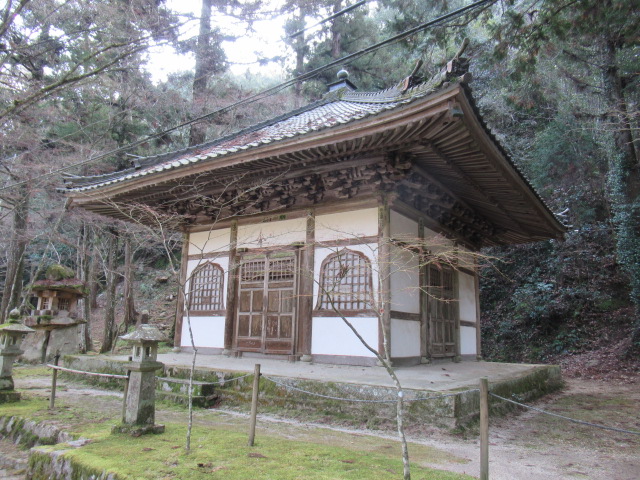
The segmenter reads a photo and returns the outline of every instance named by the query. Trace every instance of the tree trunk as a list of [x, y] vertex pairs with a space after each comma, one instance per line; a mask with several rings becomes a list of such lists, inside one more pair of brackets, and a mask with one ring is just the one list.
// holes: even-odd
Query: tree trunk
[[133, 257], [131, 239], [131, 235], [127, 234], [124, 239], [125, 258], [124, 269], [124, 319], [125, 331], [130, 326], [135, 325], [137, 313], [135, 309], [133, 285], [134, 277], [133, 273], [132, 258]]
[[[199, 29], [199, 33], [195, 55], [196, 63], [192, 88], [192, 102], [196, 115], [201, 115], [205, 108], [207, 93], [207, 86], [209, 77], [212, 73], [211, 66], [213, 59], [207, 58], [211, 53], [209, 48], [209, 44], [211, 40], [211, 22], [212, 0], [202, 0], [202, 4]], [[190, 134], [189, 145], [192, 146], [204, 143], [206, 136], [206, 124], [201, 122], [192, 124], [190, 128]]]
[[[304, 60], [306, 48], [305, 35], [306, 34], [302, 33], [295, 39], [294, 49], [296, 57], [295, 76], [301, 75], [304, 71]], [[296, 81], [294, 88], [295, 98], [294, 96], [295, 104], [295, 108], [300, 108], [302, 101], [302, 93], [303, 81]], [[305, 18], [306, 10], [301, 6], [299, 11], [298, 24], [299, 30], [303, 30], [305, 27]]]
[[13, 222], [12, 235], [9, 250], [8, 262], [1, 304], [0, 305], [0, 315], [3, 322], [6, 318], [9, 312], [14, 308], [18, 306], [22, 291], [22, 282], [24, 263], [24, 254], [28, 241], [27, 237], [28, 215], [29, 211], [30, 191], [28, 184], [21, 184], [17, 190], [17, 195], [13, 207]]
[[118, 234], [117, 230], [113, 228], [109, 228], [108, 241], [107, 266], [107, 280], [106, 291], [105, 314], [105, 319], [102, 343], [100, 353], [104, 353], [108, 352], [112, 349], [115, 330], [116, 291], [117, 282], [116, 263], [118, 240]]
[[[86, 286], [90, 286], [92, 266], [95, 264], [95, 256], [89, 254], [93, 249], [93, 237], [91, 229], [84, 223], [82, 230], [82, 247], [80, 253], [81, 276], [80, 278], [84, 281]], [[82, 313], [85, 323], [82, 328], [81, 348], [81, 352], [84, 353], [91, 350], [92, 346], [91, 335], [91, 297], [88, 295], [81, 300], [82, 306]]]
[[98, 258], [98, 251], [97, 253], [98, 246], [94, 239], [91, 248], [92, 252], [88, 268], [89, 268], [87, 280], [88, 284], [89, 294], [88, 300], [90, 310], [98, 309], [98, 304], [97, 300], [98, 294], [97, 266], [96, 258]]
[[615, 42], [609, 39], [604, 45], [605, 66], [603, 73], [604, 90], [609, 105], [608, 122], [611, 126], [611, 148], [607, 148], [609, 165], [607, 183], [609, 199], [613, 214], [612, 221], [616, 234], [616, 258], [630, 278], [630, 298], [635, 308], [635, 319], [633, 332], [631, 353], [640, 351], [640, 226], [637, 221], [640, 216], [640, 167], [634, 146], [628, 105], [625, 98], [617, 60], [617, 50]]
[[[342, 35], [340, 26], [341, 18], [339, 17], [333, 20], [331, 26], [331, 32], [332, 50], [331, 55], [333, 59], [337, 59], [342, 56], [342, 52], [341, 45]], [[338, 0], [334, 2], [333, 12], [334, 14], [342, 10], [342, 0]]]

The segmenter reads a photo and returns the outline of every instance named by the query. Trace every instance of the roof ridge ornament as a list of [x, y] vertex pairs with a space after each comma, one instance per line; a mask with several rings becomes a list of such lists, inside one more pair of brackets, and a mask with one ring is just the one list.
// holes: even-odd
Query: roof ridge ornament
[[327, 85], [329, 89], [327, 93], [339, 91], [342, 93], [346, 91], [353, 91], [358, 89], [348, 78], [350, 73], [343, 67], [337, 72], [337, 76], [338, 80], [334, 82]]
[[418, 60], [411, 74], [399, 83], [396, 88], [400, 90], [402, 95], [406, 94], [408, 90], [414, 87], [418, 87], [422, 90], [434, 90], [443, 87], [448, 87], [450, 82], [465, 83], [470, 83], [472, 80], [472, 75], [469, 71], [470, 62], [468, 58], [461, 57], [470, 43], [468, 38], [465, 38], [456, 54], [441, 70], [426, 81], [421, 78], [417, 74], [423, 63], [422, 60]]

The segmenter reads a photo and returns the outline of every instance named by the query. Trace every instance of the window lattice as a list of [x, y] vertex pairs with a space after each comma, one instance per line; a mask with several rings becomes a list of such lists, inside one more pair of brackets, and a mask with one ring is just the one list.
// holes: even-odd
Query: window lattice
[[63, 310], [67, 311], [71, 308], [70, 307], [71, 300], [67, 298], [59, 298], [58, 301], [58, 310]]
[[295, 260], [293, 257], [282, 259], [271, 259], [269, 266], [269, 281], [289, 281], [294, 278], [294, 274]]
[[196, 269], [192, 276], [190, 292], [190, 305], [189, 309], [192, 311], [202, 311], [223, 310], [223, 270], [218, 264], [208, 263]]
[[319, 310], [331, 310], [335, 307], [339, 310], [349, 311], [371, 309], [372, 279], [370, 263], [365, 256], [356, 252], [346, 250], [329, 256], [324, 262], [321, 273], [321, 282], [320, 297], [318, 306]]
[[265, 271], [265, 262], [263, 258], [259, 260], [248, 261], [242, 264], [241, 273], [241, 280], [243, 283], [250, 282], [260, 282], [264, 281]]
[[433, 325], [433, 341], [437, 344], [453, 344], [455, 340], [455, 334], [454, 333], [456, 316], [456, 302], [454, 284], [454, 271], [450, 268], [443, 267], [439, 269], [435, 266], [431, 266], [429, 274], [429, 294], [430, 314]]

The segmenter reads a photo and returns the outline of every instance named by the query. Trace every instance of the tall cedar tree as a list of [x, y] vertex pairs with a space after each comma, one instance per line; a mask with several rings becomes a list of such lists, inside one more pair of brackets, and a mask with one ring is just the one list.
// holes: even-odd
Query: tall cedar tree
[[[635, 307], [635, 321], [631, 352], [640, 352], [640, 223], [640, 170], [637, 133], [631, 128], [638, 113], [637, 108], [638, 58], [632, 52], [637, 51], [640, 35], [639, 10], [636, 2], [625, 0], [585, 0], [578, 3], [572, 0], [510, 1], [512, 7], [503, 17], [503, 23], [493, 31], [497, 41], [496, 52], [499, 59], [514, 54], [516, 76], [534, 70], [541, 55], [546, 51], [556, 52], [565, 71], [574, 82], [584, 85], [597, 84], [593, 92], [605, 106], [600, 118], [596, 118], [588, 128], [594, 128], [607, 156], [608, 168], [607, 177], [608, 195], [612, 216], [611, 220], [616, 233], [616, 257], [628, 275], [630, 283], [630, 299]], [[572, 75], [570, 71], [572, 63], [581, 65], [580, 73]], [[592, 75], [585, 78], [584, 70]]]

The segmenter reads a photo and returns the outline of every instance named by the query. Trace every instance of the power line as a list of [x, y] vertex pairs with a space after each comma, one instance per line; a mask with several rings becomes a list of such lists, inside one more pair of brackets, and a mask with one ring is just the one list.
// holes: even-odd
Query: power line
[[477, 8], [488, 4], [495, 3], [496, 0], [479, 0], [469, 5], [458, 9], [419, 25], [387, 39], [328, 63], [322, 66], [281, 83], [226, 106], [220, 108], [201, 116], [187, 121], [160, 132], [154, 133], [123, 147], [119, 147], [83, 161], [74, 163], [28, 180], [11, 184], [0, 188], [1, 191], [29, 183], [35, 180], [55, 175], [77, 167], [93, 163], [115, 154], [123, 152], [147, 142], [182, 128], [205, 120], [219, 114], [225, 113], [237, 107], [250, 104], [272, 95], [301, 81], [308, 80], [337, 65], [343, 65], [360, 57], [434, 26], [462, 15]]
[[321, 20], [315, 24], [304, 28], [288, 36], [289, 39], [292, 39], [304, 33], [304, 32], [314, 28], [336, 18], [345, 14], [351, 11], [368, 2], [370, 0], [362, 0], [337, 12], [328, 17]]

